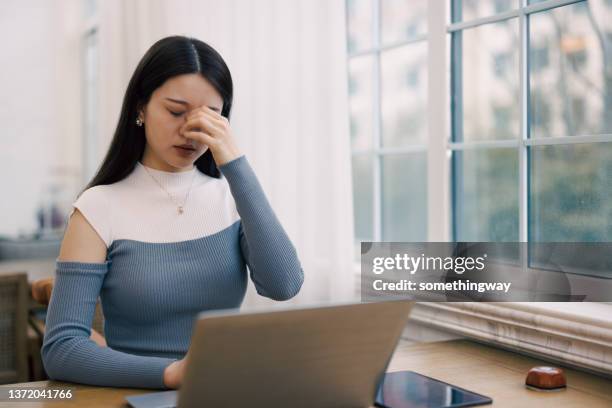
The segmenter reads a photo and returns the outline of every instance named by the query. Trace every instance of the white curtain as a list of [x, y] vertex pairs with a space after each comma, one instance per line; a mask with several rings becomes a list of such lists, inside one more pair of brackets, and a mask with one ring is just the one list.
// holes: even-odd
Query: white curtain
[[[351, 183], [347, 93], [344, 0], [268, 0], [132, 1], [122, 2], [114, 0], [105, 3], [107, 19], [101, 19], [100, 31], [108, 56], [101, 55], [103, 70], [110, 82], [101, 105], [107, 107], [107, 116], [114, 126], [125, 86], [138, 60], [152, 43], [163, 36], [178, 34], [192, 36], [209, 43], [224, 57], [233, 75], [235, 94], [231, 123], [234, 133], [256, 172], [275, 210], [297, 249], [305, 271], [306, 280], [300, 294], [290, 302], [300, 304], [353, 299], [355, 295]], [[256, 295], [251, 284], [244, 307], [274, 303]], [[112, 133], [102, 132], [110, 139]]]

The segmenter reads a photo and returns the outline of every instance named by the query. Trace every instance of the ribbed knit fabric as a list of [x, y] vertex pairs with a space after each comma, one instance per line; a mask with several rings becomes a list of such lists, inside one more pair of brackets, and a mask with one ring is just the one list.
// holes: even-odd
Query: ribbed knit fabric
[[[183, 215], [177, 215], [175, 203], [151, 180], [141, 163], [127, 179], [108, 186], [98, 186], [85, 192], [75, 204], [108, 246], [107, 262], [103, 264], [58, 261], [55, 284], [47, 316], [46, 331], [42, 348], [43, 364], [51, 379], [105, 386], [151, 388], [163, 388], [163, 371], [171, 362], [184, 356], [188, 349], [195, 316], [202, 310], [238, 308], [243, 300], [247, 284], [247, 266], [258, 294], [277, 300], [289, 299], [298, 293], [304, 278], [296, 252], [269, 204], [246, 158], [242, 156], [220, 167], [224, 179], [213, 179], [197, 171], [175, 174], [156, 171], [151, 173], [171, 192], [183, 191], [195, 181]], [[100, 347], [88, 338], [98, 295], [101, 299], [105, 320], [104, 332], [108, 347]], [[133, 217], [127, 219], [121, 209], [132, 212]]]

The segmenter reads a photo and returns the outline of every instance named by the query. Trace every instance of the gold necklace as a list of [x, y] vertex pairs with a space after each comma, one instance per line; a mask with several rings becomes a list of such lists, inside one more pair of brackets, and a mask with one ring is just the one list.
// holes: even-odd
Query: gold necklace
[[173, 195], [168, 192], [163, 186], [150, 172], [144, 164], [143, 167], [149, 175], [154, 181], [168, 196], [175, 205], [177, 205], [177, 210], [179, 215], [182, 215], [184, 211], [184, 207], [188, 199], [195, 177], [197, 170], [198, 169], [194, 170], [194, 174], [193, 174], [190, 186], [188, 190], [185, 198], [182, 204], [178, 203], [175, 199]]

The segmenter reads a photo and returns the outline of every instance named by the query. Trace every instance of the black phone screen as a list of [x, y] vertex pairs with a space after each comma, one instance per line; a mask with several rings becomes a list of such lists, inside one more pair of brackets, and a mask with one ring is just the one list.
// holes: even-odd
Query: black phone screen
[[401, 371], [386, 374], [377, 394], [375, 405], [379, 407], [394, 408], [452, 408], [467, 407], [493, 403], [490, 398], [443, 382], [411, 371]]

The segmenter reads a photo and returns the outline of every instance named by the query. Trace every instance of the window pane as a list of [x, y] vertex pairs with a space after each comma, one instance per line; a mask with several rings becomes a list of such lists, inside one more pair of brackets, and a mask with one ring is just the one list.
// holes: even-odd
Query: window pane
[[531, 199], [530, 210], [531, 240], [535, 242], [612, 242], [612, 143], [596, 143], [594, 144], [582, 144], [539, 146], [531, 148]]
[[588, 3], [578, 3], [534, 14], [530, 18], [530, 72], [531, 94], [530, 98], [531, 120], [531, 137], [546, 137], [599, 134], [612, 133], [612, 31], [612, 27], [609, 22], [612, 12], [612, 1], [593, 0]]
[[519, 212], [518, 187], [519, 177], [517, 148], [496, 148], [494, 149], [477, 149], [461, 151], [455, 151], [453, 163], [454, 172], [455, 237], [455, 241], [474, 242], [514, 242], [519, 240]]
[[382, 139], [382, 147], [399, 147], [405, 145], [423, 144], [427, 139], [427, 42], [418, 42], [383, 52], [381, 56], [381, 89]]
[[489, 16], [501, 13], [518, 8], [519, 4], [519, 0], [453, 0], [453, 22], [466, 21]]
[[372, 12], [372, 0], [347, 0], [346, 4], [347, 10], [347, 23], [348, 27], [347, 46], [348, 52], [350, 53], [372, 48], [373, 19]]
[[384, 241], [395, 241], [420, 242], [427, 241], [427, 181], [426, 152], [397, 155], [382, 156], [382, 237]]
[[371, 155], [353, 155], [352, 160], [353, 194], [354, 214], [355, 236], [357, 240], [370, 241], [373, 239], [373, 166]]
[[[461, 86], [463, 117], [458, 119], [463, 121], [463, 141], [512, 139], [519, 137], [520, 124], [519, 81], [519, 45], [518, 22], [515, 18], [501, 22], [468, 29], [457, 35], [462, 35], [462, 82]], [[461, 135], [457, 134], [455, 139], [461, 142]]]
[[381, 0], [381, 35], [383, 44], [390, 44], [410, 39], [427, 34], [427, 0]]
[[373, 126], [372, 128], [373, 116], [373, 69], [374, 57], [370, 56], [362, 56], [349, 59], [349, 82], [348, 86], [349, 92], [351, 145], [353, 149], [366, 149], [371, 148], [372, 144]]

